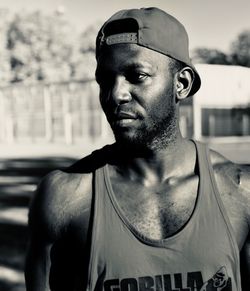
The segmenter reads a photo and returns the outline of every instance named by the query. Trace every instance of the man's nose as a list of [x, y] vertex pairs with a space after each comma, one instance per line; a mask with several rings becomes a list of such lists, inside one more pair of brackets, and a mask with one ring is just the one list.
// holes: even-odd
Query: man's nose
[[117, 77], [116, 77], [114, 81], [113, 86], [110, 93], [112, 99], [117, 105], [128, 102], [131, 100], [130, 87], [129, 83], [126, 79], [125, 77], [121, 76]]

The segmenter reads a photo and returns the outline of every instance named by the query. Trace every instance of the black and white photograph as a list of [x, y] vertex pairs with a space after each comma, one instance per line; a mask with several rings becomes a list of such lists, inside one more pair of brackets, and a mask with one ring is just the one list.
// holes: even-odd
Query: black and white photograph
[[0, 0], [0, 291], [250, 291], [250, 11], [250, 2], [246, 0], [233, 1], [175, 0], [42, 0]]

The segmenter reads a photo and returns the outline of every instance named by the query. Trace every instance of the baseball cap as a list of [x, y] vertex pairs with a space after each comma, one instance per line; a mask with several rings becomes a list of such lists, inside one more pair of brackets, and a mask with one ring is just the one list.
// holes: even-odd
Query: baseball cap
[[161, 9], [154, 7], [148, 7], [150, 8], [133, 9], [123, 10], [119, 11], [112, 16], [104, 23], [99, 32], [96, 39], [96, 58], [98, 59], [103, 48], [110, 45], [122, 43], [134, 43], [163, 54], [179, 61], [192, 68], [195, 76], [189, 96], [194, 94], [199, 90], [201, 83], [200, 77], [193, 64], [189, 56], [189, 41], [187, 33], [183, 25], [175, 18]]

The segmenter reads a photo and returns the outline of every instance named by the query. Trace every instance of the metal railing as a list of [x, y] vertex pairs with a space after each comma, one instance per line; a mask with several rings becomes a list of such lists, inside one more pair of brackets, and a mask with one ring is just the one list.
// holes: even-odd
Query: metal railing
[[37, 142], [46, 142], [51, 143], [56, 142], [60, 142], [68, 144], [76, 143], [84, 138], [95, 139], [102, 138], [111, 134], [109, 127], [99, 104], [98, 92], [98, 88], [94, 80], [87, 80], [83, 82], [75, 82], [48, 84], [41, 83], [32, 85], [14, 85], [6, 87], [0, 89], [0, 143]]

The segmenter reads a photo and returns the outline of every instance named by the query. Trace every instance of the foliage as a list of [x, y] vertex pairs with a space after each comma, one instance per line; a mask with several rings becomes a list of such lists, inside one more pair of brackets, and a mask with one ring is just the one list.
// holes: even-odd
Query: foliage
[[97, 22], [87, 27], [79, 36], [77, 46], [75, 49], [75, 55], [74, 55], [72, 67], [74, 68], [74, 73], [75, 79], [88, 78], [93, 78], [95, 74], [96, 63], [95, 56], [95, 44], [96, 36], [100, 28], [101, 24], [101, 23]]
[[[95, 56], [95, 39], [101, 24], [100, 22], [95, 23], [79, 33], [67, 22], [63, 13], [56, 12], [51, 15], [46, 15], [39, 11], [27, 13], [23, 11], [15, 15], [11, 14], [4, 9], [0, 9], [0, 86], [15, 82], [19, 82], [32, 83], [41, 81], [50, 82], [57, 82], [74, 80], [93, 79], [96, 65]], [[229, 64], [240, 65], [250, 67], [250, 31], [244, 31], [232, 42], [230, 54], [226, 54], [216, 49], [198, 48], [193, 52], [193, 62], [215, 64]]]
[[10, 24], [7, 33], [7, 37], [8, 41], [7, 45], [10, 55], [10, 62], [12, 70], [12, 82], [23, 81], [46, 80], [53, 81], [66, 80], [70, 78], [71, 74], [71, 70], [69, 62], [72, 51], [72, 44], [70, 30], [68, 25], [60, 15], [56, 14], [49, 16], [42, 15], [41, 12], [33, 12], [35, 13], [28, 14], [16, 15]]
[[243, 66], [250, 67], [250, 30], [246, 31], [245, 31], [239, 34], [236, 40], [232, 43], [231, 47], [232, 63], [235, 64]]
[[0, 9], [0, 85], [8, 83], [11, 77], [11, 70], [9, 53], [7, 49], [7, 32], [9, 24], [9, 12], [5, 9]]
[[228, 54], [216, 49], [198, 48], [194, 50], [192, 58], [196, 63], [220, 64], [229, 65], [238, 65], [248, 67], [250, 67], [250, 30], [244, 31], [238, 35], [236, 39], [232, 42], [230, 50]]
[[197, 48], [194, 52], [192, 57], [194, 62], [198, 63], [217, 64], [225, 64], [227, 65], [231, 63], [230, 58], [230, 57], [221, 51], [216, 49], [201, 48]]
[[0, 9], [0, 86], [5, 85], [9, 83], [18, 82], [32, 83], [40, 81], [51, 82], [57, 82], [73, 80], [81, 80], [87, 78], [94, 78], [95, 63], [94, 48], [94, 37], [97, 31], [97, 26], [93, 26], [89, 28], [82, 34], [77, 34], [74, 28], [65, 19], [63, 14], [57, 13], [50, 15], [45, 15], [39, 11], [28, 13], [23, 12], [15, 15], [7, 15], [6, 11]]
[[82, 53], [88, 52], [92, 52], [95, 53], [95, 43], [97, 34], [101, 26], [101, 24], [102, 23], [98, 22], [94, 24], [93, 24], [88, 27], [87, 27], [85, 31], [81, 33], [80, 38], [80, 49]]

